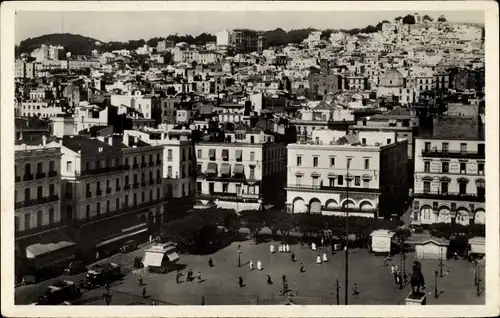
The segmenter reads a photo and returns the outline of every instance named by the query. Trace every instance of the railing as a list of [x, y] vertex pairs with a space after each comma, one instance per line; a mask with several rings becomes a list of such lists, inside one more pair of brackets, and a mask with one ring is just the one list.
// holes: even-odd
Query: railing
[[96, 191], [96, 194], [97, 196], [101, 196], [103, 192], [101, 192], [103, 191], [99, 189]]
[[154, 181], [156, 180], [150, 179], [148, 183], [150, 184], [148, 185], [152, 185], [156, 182]]
[[142, 168], [144, 168], [148, 166], [146, 162], [142, 162], [141, 165]]
[[110, 188], [106, 188], [106, 193], [109, 194], [111, 193], [112, 189]]
[[36, 234], [43, 232], [46, 232], [50, 230], [54, 230], [67, 225], [66, 224], [66, 223], [62, 221], [58, 221], [60, 222], [56, 222], [46, 225], [44, 225], [23, 230], [24, 231], [16, 231], [15, 234], [15, 239], [20, 239], [26, 236]]
[[86, 198], [90, 198], [92, 195], [92, 193], [90, 192], [86, 192]]
[[147, 186], [147, 182], [146, 181], [142, 181], [141, 184], [141, 186], [144, 186], [142, 187]]
[[382, 192], [378, 189], [372, 188], [368, 188], [353, 186], [346, 187], [342, 186], [332, 186], [314, 185], [292, 184], [287, 184], [287, 188], [294, 189], [308, 189], [322, 191], [343, 191], [364, 192], [377, 193]]
[[220, 175], [222, 176], [212, 174], [204, 173], [206, 174], [201, 174], [200, 177], [204, 177], [203, 176], [208, 180], [206, 181], [229, 181], [227, 182], [234, 181], [245, 181], [246, 179], [244, 175], [231, 175], [226, 176]]
[[132, 166], [133, 169], [136, 169], [140, 166], [136, 163], [134, 163]]
[[33, 174], [27, 174], [23, 176], [23, 181], [29, 181], [33, 180]]
[[428, 193], [422, 192], [415, 192], [414, 195], [415, 198], [439, 199], [444, 200], [470, 201], [485, 202], [485, 195], [479, 194], [464, 193], [450, 192], [443, 193], [427, 192]]
[[162, 163], [162, 160], [156, 160], [156, 164], [159, 165], [163, 164]]
[[485, 153], [483, 152], [458, 151], [441, 150], [422, 149], [422, 156], [433, 157], [457, 158], [485, 159]]
[[42, 179], [46, 177], [46, 173], [42, 172], [38, 172], [40, 173], [36, 173], [36, 179]]
[[122, 189], [121, 188], [120, 186], [116, 186], [116, 192], [118, 192]]
[[130, 184], [127, 184], [124, 186], [124, 190], [130, 190], [131, 186]]
[[21, 182], [21, 176], [15, 176], [15, 180], [16, 184], [17, 182]]
[[55, 177], [59, 174], [58, 173], [57, 171], [52, 171], [54, 170], [48, 172], [48, 177]]
[[124, 166], [120, 165], [120, 166], [109, 167], [103, 168], [99, 168], [88, 170], [81, 171], [80, 174], [82, 176], [95, 175], [99, 174], [103, 174], [107, 173], [114, 172], [122, 171], [127, 169], [126, 166]]
[[134, 183], [133, 186], [134, 189], [137, 189], [139, 187], [139, 183]]
[[150, 168], [151, 167], [155, 165], [154, 161], [150, 161], [149, 164]]
[[257, 201], [260, 197], [260, 195], [258, 194], [242, 194], [238, 195], [237, 193], [217, 192], [213, 192], [210, 194], [203, 193], [197, 192], [196, 196], [198, 200], [199, 199], [203, 199], [210, 200], [216, 199], [228, 201], [239, 202], [243, 202], [248, 201], [253, 202]]
[[56, 195], [49, 195], [51, 196], [37, 198], [15, 203], [15, 209], [18, 209], [28, 207], [35, 205], [43, 204], [58, 201], [60, 196]]
[[161, 178], [157, 178], [156, 182], [157, 184], [161, 184], [162, 183], [162, 179]]

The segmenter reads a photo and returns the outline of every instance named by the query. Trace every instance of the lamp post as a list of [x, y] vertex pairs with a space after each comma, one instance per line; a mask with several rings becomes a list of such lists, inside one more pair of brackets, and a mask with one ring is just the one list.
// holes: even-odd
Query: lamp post
[[479, 297], [480, 295], [480, 276], [479, 267], [479, 263], [480, 262], [476, 261], [476, 292], [476, 296]]
[[438, 296], [438, 288], [437, 284], [438, 278], [438, 274], [439, 274], [437, 270], [434, 271], [435, 281], [434, 296], [436, 299]]
[[439, 266], [440, 268], [440, 277], [443, 277], [443, 265], [444, 267], [443, 262], [442, 256], [441, 254]]
[[241, 267], [241, 244], [238, 244], [238, 252], [237, 250], [238, 258], [238, 267]]
[[338, 277], [336, 280], [336, 297], [337, 305], [339, 305], [340, 304], [339, 293], [340, 288], [339, 283]]
[[348, 240], [349, 232], [348, 228], [349, 206], [349, 182], [351, 178], [350, 179], [349, 173], [350, 159], [348, 159], [347, 164], [346, 186], [346, 199], [347, 205], [345, 209], [346, 213], [345, 228], [345, 289], [345, 305], [348, 305], [348, 276], [349, 272], [348, 267], [348, 253], [349, 255], [348, 246]]

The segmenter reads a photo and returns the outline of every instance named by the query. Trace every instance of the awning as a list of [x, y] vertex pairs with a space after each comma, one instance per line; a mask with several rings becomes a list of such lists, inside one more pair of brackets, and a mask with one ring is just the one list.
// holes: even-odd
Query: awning
[[109, 244], [113, 243], [120, 240], [134, 236], [145, 232], [149, 229], [146, 228], [143, 228], [143, 229], [130, 233], [119, 236], [105, 241], [97, 244], [96, 245], [97, 248]]
[[231, 168], [230, 164], [227, 163], [223, 163], [221, 167], [221, 175], [228, 176], [230, 176], [230, 172]]
[[295, 175], [298, 176], [302, 176], [305, 174], [302, 172], [296, 172]]
[[363, 180], [371, 180], [372, 178], [372, 176], [367, 174], [364, 174], [362, 177]]
[[458, 178], [457, 181], [459, 182], [463, 182], [468, 183], [469, 181], [469, 179], [461, 177], [462, 178]]
[[242, 160], [242, 150], [236, 150], [236, 160]]
[[337, 178], [337, 174], [333, 173], [329, 173], [328, 176], [329, 178], [333, 178], [333, 179]]
[[446, 182], [450, 182], [452, 180], [448, 177], [447, 177], [443, 176], [445, 177], [440, 177], [440, 181]]
[[209, 158], [215, 158], [215, 149], [209, 149]]
[[144, 267], [152, 266], [156, 266], [157, 267], [161, 266], [163, 261], [164, 253], [146, 252], [145, 255], [143, 262]]
[[476, 179], [476, 181], [475, 181], [477, 186], [480, 186], [485, 187], [485, 180], [483, 179]]
[[207, 173], [212, 174], [217, 174], [217, 165], [218, 164], [210, 162], [212, 163], [208, 163], [207, 168]]
[[167, 254], [168, 259], [172, 262], [174, 262], [178, 260], [179, 260], [179, 255], [175, 252], [173, 253]]
[[314, 171], [314, 172], [311, 173], [311, 176], [316, 177], [320, 177], [321, 176], [320, 173]]
[[228, 149], [223, 149], [222, 152], [222, 158], [226, 160], [227, 160], [229, 156], [229, 152]]
[[243, 164], [235, 164], [233, 168], [234, 169], [233, 171], [235, 175], [244, 175], [244, 168]]
[[428, 176], [424, 176], [423, 178], [422, 176], [422, 180], [427, 181], [432, 181], [433, 180], [432, 177]]
[[54, 252], [65, 248], [75, 246], [75, 242], [65, 241], [59, 241], [61, 242], [43, 244], [37, 243], [26, 247], [26, 254], [27, 258], [31, 258], [32, 259], [43, 256], [52, 252]]

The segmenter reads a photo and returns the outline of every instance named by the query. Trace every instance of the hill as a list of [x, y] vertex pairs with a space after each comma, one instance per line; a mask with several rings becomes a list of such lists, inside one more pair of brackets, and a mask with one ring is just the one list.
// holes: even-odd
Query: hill
[[97, 41], [103, 43], [96, 39], [76, 34], [62, 33], [64, 34], [59, 33], [55, 34], [48, 34], [33, 38], [29, 38], [20, 42], [19, 49], [18, 53], [30, 53], [37, 48], [39, 48], [42, 44], [49, 45], [60, 45], [64, 47], [68, 51], [72, 52], [72, 54], [89, 54], [89, 53], [95, 45]]

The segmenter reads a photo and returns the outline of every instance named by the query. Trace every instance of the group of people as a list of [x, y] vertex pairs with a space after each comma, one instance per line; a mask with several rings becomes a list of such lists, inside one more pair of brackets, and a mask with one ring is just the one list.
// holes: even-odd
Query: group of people
[[[400, 289], [402, 288], [403, 284], [403, 283], [406, 279], [406, 277], [403, 277], [403, 276], [397, 265], [391, 265], [391, 274], [393, 275], [394, 281], [395, 284], [399, 284]], [[404, 276], [406, 276], [405, 274]]]
[[[259, 271], [263, 270], [263, 265], [261, 261], [259, 259], [257, 262], [257, 268]], [[254, 264], [251, 260], [249, 263], [249, 266], [251, 271], [255, 269]]]
[[[278, 247], [278, 252], [288, 253], [290, 252], [290, 248], [288, 244], [279, 244]], [[274, 244], [271, 244], [270, 246], [270, 250], [271, 254], [274, 254], [276, 252]]]

